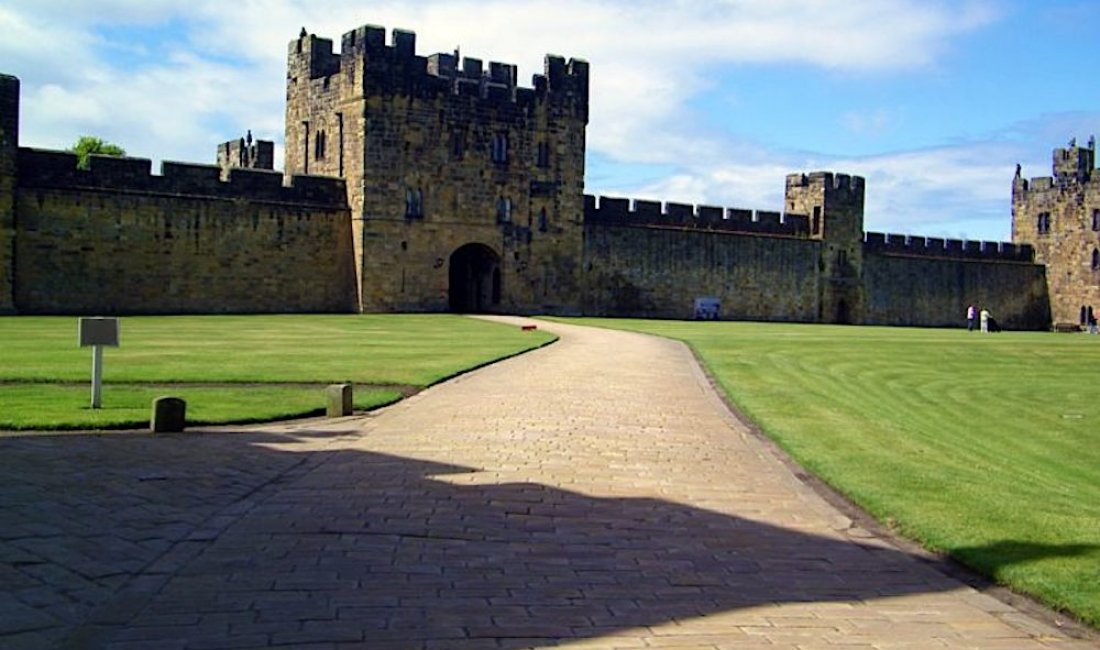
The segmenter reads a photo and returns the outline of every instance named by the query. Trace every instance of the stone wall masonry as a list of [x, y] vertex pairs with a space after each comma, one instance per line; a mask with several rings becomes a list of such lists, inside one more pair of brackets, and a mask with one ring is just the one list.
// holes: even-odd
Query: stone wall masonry
[[[416, 101], [384, 103], [372, 98], [368, 103], [369, 112], [381, 125], [367, 133], [363, 176], [377, 181], [381, 189], [364, 196], [362, 222], [362, 304], [365, 311], [390, 310], [393, 306], [408, 305], [414, 285], [438, 272], [431, 266], [409, 267], [402, 280], [391, 266], [393, 247], [404, 241], [410, 250], [431, 250], [430, 258], [448, 260], [455, 250], [466, 243], [485, 242], [511, 261], [522, 261], [530, 269], [554, 266], [552, 279], [539, 279], [537, 292], [527, 281], [517, 282], [505, 276], [501, 306], [566, 303], [576, 296], [570, 269], [580, 257], [580, 201], [584, 161], [569, 139], [583, 136], [583, 124], [563, 125], [544, 113], [528, 116], [507, 113], [476, 112], [470, 107], [447, 101], [443, 106]], [[509, 132], [510, 161], [494, 165], [489, 159], [490, 143], [494, 133]], [[422, 214], [406, 218], [406, 190], [422, 192]], [[546, 168], [535, 165], [538, 143], [546, 142], [554, 151]], [[452, 135], [457, 132], [466, 139], [462, 155], [452, 154]], [[421, 308], [432, 308], [443, 292], [434, 286]], [[507, 222], [502, 224], [497, 205], [506, 198], [511, 206]], [[508, 235], [517, 226], [532, 234], [530, 242]], [[539, 214], [546, 213], [547, 232], [540, 232]], [[569, 259], [569, 264], [551, 263], [552, 259]], [[543, 300], [544, 286], [554, 293]]]
[[664, 203], [647, 200], [584, 195], [585, 223], [594, 225], [692, 229], [806, 238], [809, 234], [808, 218], [804, 215], [754, 210], [674, 203]]
[[584, 273], [588, 289], [585, 302], [585, 314], [610, 316], [691, 319], [694, 313], [694, 300], [703, 296], [721, 300], [721, 319], [814, 322], [819, 314], [818, 265], [820, 242], [804, 239], [754, 236], [701, 230], [619, 227], [588, 223], [584, 230]]
[[[832, 317], [827, 305], [823, 314], [821, 284], [831, 279], [820, 272], [822, 241], [692, 229], [620, 226], [588, 222], [585, 228], [585, 276], [588, 288], [584, 309], [591, 315], [661, 318], [692, 318], [695, 297], [712, 297], [721, 300], [721, 319], [813, 322]], [[960, 249], [958, 256], [936, 253], [899, 254], [885, 245], [863, 254], [861, 276], [851, 278], [862, 308], [856, 320], [862, 324], [931, 327], [957, 327], [968, 303], [987, 306], [1007, 329], [1044, 329], [1050, 325], [1050, 312], [1044, 267], [1024, 260], [1031, 254], [1016, 247], [1003, 251], [994, 244], [983, 251], [979, 241]], [[919, 237], [922, 252], [930, 242]], [[932, 247], [945, 240], [931, 240]], [[897, 251], [907, 251], [899, 242]]]
[[965, 327], [965, 309], [970, 304], [988, 308], [1003, 327], [1010, 329], [1039, 330], [1049, 328], [1051, 318], [1044, 266], [1035, 264], [913, 256], [899, 256], [868, 251], [863, 258], [863, 281], [865, 300], [865, 324], [880, 325], [934, 327]]
[[[1057, 323], [1079, 323], [1082, 308], [1100, 310], [1100, 249], [1100, 180], [1086, 167], [1075, 173], [1078, 168], [1075, 164], [1058, 177], [1034, 178], [1029, 181], [1020, 177], [1013, 180], [1013, 241], [1034, 247], [1036, 262], [1046, 266], [1053, 321]], [[1070, 163], [1083, 158], [1082, 164], [1092, 164], [1093, 150], [1078, 148], [1069, 159]], [[1066, 150], [1056, 149], [1055, 170]], [[1044, 228], [1040, 229], [1040, 215]]]
[[331, 208], [346, 206], [346, 191], [343, 179], [312, 176], [292, 176], [286, 185], [282, 173], [268, 170], [238, 168], [229, 170], [226, 181], [221, 180], [222, 170], [217, 166], [163, 161], [160, 175], [151, 175], [151, 161], [147, 159], [92, 155], [88, 170], [78, 169], [76, 155], [67, 152], [21, 148], [18, 157], [18, 174], [20, 187], [37, 188], [102, 189], [115, 192], [135, 192], [147, 194], [184, 195], [320, 206]]
[[873, 254], [1002, 261], [1011, 262], [1032, 263], [1034, 259], [1034, 251], [1031, 245], [1005, 242], [975, 241], [935, 238], [908, 235], [872, 232], [866, 232], [864, 238], [864, 252]]
[[1051, 176], [1026, 179], [1018, 171], [1012, 183], [1013, 241], [1028, 244], [1034, 246], [1036, 261], [1046, 266], [1052, 316], [1054, 323], [1081, 323], [1091, 307], [1094, 312], [1100, 310], [1100, 194], [1100, 180], [1095, 173], [1095, 140], [1090, 138], [1088, 147], [1078, 147], [1073, 141], [1068, 148], [1055, 148], [1052, 153]]
[[16, 77], [0, 74], [0, 314], [12, 313], [14, 309], [13, 293], [14, 279], [13, 257], [14, 249], [14, 195], [16, 183], [16, 160], [18, 147], [19, 103], [20, 82]]
[[[245, 175], [251, 187], [237, 196], [228, 189], [201, 195], [139, 190], [134, 183], [120, 189], [72, 186], [71, 177], [57, 178], [55, 188], [41, 184], [18, 188], [16, 201], [18, 218], [15, 251], [15, 305], [20, 313], [78, 314], [344, 312], [354, 310], [350, 218], [346, 206], [280, 202], [265, 199], [295, 195], [307, 198], [326, 194], [306, 179], [288, 194], [265, 176]], [[150, 188], [223, 188], [241, 180], [236, 173], [228, 184], [216, 185], [195, 166], [179, 166], [168, 182], [144, 179]], [[255, 193], [261, 200], [244, 198]], [[79, 179], [97, 178], [94, 173]]]

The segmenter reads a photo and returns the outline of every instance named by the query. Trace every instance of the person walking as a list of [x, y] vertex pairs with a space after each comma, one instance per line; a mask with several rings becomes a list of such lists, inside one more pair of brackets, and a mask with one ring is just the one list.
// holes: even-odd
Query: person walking
[[982, 308], [979, 315], [980, 323], [980, 331], [984, 333], [989, 333], [989, 322], [991, 314], [986, 308]]
[[971, 303], [967, 308], [966, 313], [967, 323], [967, 327], [968, 331], [973, 331], [975, 327], [976, 323], [977, 315], [977, 311], [976, 307]]

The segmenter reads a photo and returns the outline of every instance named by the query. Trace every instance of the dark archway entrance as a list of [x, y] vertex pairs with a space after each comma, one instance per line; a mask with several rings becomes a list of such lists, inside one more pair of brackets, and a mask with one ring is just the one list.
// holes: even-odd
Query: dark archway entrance
[[849, 305], [846, 300], [842, 299], [837, 303], [836, 312], [835, 324], [851, 324]]
[[501, 288], [500, 257], [491, 249], [483, 244], [470, 243], [459, 248], [450, 256], [449, 267], [449, 307], [452, 312], [461, 313], [479, 313], [493, 311], [500, 304]]

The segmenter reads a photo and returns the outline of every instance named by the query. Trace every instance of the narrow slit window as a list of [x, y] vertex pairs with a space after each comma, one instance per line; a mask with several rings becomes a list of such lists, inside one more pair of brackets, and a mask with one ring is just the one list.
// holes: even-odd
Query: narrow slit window
[[1048, 234], [1050, 230], [1050, 225], [1051, 221], [1049, 212], [1042, 212], [1037, 217], [1037, 230], [1038, 234]]
[[406, 197], [405, 214], [406, 218], [423, 218], [423, 195], [420, 189], [410, 188], [406, 190]]
[[512, 216], [512, 208], [511, 199], [504, 197], [500, 197], [497, 202], [497, 223], [510, 223]]
[[491, 158], [494, 163], [502, 164], [507, 162], [508, 158], [508, 137], [506, 133], [497, 133], [493, 136], [491, 148]]

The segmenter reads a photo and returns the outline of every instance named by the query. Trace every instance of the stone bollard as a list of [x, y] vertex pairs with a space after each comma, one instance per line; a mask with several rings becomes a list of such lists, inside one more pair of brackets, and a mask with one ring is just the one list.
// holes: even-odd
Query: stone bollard
[[351, 384], [334, 384], [329, 386], [325, 389], [326, 405], [326, 413], [327, 417], [339, 417], [351, 415], [353, 411], [353, 389]]
[[180, 432], [184, 430], [186, 419], [186, 402], [181, 398], [169, 396], [161, 396], [153, 400], [151, 430], [156, 433]]

